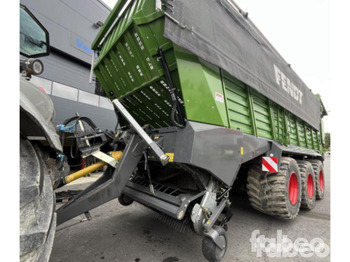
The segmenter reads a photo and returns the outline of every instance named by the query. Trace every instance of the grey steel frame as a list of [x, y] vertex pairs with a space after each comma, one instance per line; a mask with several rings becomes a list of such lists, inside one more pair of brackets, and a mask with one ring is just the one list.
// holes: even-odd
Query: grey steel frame
[[[174, 152], [174, 162], [181, 168], [185, 168], [198, 167], [219, 180], [228, 188], [232, 186], [242, 164], [263, 155], [269, 156], [272, 154], [280, 159], [285, 148], [273, 141], [244, 134], [240, 132], [222, 127], [188, 121], [185, 129], [173, 128], [157, 129], [153, 130], [151, 135], [146, 133], [118, 101], [114, 99], [113, 103], [128, 121], [138, 134], [133, 134], [128, 141], [120, 161], [113, 172], [111, 168], [105, 172], [103, 176], [68, 203], [57, 210], [57, 225], [61, 224], [70, 219], [118, 197], [123, 193], [141, 203], [158, 210], [175, 218], [181, 220], [186, 212], [189, 203], [202, 196], [205, 192], [205, 185], [201, 185], [200, 174], [193, 174], [198, 177], [196, 181], [199, 185], [200, 193], [193, 196], [184, 196], [178, 204], [172, 204], [159, 194], [157, 197], [127, 185], [132, 174], [142, 157], [145, 150], [149, 148], [163, 164], [167, 163], [168, 159], [164, 152]], [[222, 199], [219, 205], [213, 212], [210, 218], [212, 222], [204, 228], [210, 233], [213, 225], [225, 207], [226, 199]], [[300, 149], [288, 148], [287, 153], [300, 153]], [[307, 152], [312, 157], [317, 156], [317, 152]], [[151, 137], [156, 138], [156, 142]]]
[[69, 202], [57, 210], [57, 226], [69, 220], [74, 217], [84, 213], [105, 203], [120, 196], [126, 185], [129, 179], [143, 155], [143, 152], [147, 146], [147, 145], [139, 136], [134, 134], [131, 137], [124, 151], [121, 159], [118, 165], [113, 172], [108, 170], [104, 173], [102, 177], [88, 187]]

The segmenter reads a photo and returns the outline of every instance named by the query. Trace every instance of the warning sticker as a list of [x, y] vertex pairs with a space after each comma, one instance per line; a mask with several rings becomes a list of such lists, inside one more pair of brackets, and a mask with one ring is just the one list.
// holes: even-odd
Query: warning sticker
[[165, 153], [165, 155], [169, 156], [169, 162], [173, 162], [174, 160], [174, 153]]
[[217, 92], [215, 94], [215, 100], [221, 103], [224, 103], [224, 98], [223, 94], [221, 94]]
[[262, 171], [273, 172], [278, 172], [278, 158], [276, 157], [262, 157]]

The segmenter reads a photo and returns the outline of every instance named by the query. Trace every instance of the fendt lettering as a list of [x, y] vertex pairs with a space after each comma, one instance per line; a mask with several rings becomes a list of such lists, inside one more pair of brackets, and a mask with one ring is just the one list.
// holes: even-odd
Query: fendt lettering
[[285, 74], [275, 65], [274, 66], [276, 81], [276, 83], [280, 86], [297, 101], [301, 104], [302, 104], [303, 93], [302, 92], [295, 84], [291, 82], [289, 78], [287, 78]]

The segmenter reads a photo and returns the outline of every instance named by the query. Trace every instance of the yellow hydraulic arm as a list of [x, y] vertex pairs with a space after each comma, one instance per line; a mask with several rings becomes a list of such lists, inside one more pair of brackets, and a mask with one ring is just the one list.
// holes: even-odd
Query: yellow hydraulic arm
[[[99, 168], [100, 168], [106, 165], [108, 163], [101, 161], [80, 170], [65, 177], [64, 182], [64, 184], [67, 184], [90, 173], [91, 173]], [[114, 151], [109, 153], [116, 161], [118, 161], [121, 159], [122, 155], [122, 151]]]

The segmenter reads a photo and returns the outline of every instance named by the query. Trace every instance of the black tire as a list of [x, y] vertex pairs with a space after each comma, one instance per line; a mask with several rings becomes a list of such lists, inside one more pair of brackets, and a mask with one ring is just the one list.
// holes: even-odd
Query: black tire
[[227, 241], [226, 232], [223, 227], [217, 226], [213, 226], [213, 229], [217, 231], [220, 237], [224, 238], [225, 244], [224, 250], [221, 250], [214, 242], [211, 237], [205, 236], [203, 237], [202, 244], [202, 251], [205, 258], [210, 262], [220, 262], [224, 257], [226, 253], [227, 247]]
[[314, 172], [313, 167], [311, 163], [307, 161], [297, 161], [298, 163], [301, 179], [302, 187], [302, 191], [301, 208], [308, 210], [312, 210], [315, 207], [316, 203], [316, 178]]
[[324, 167], [322, 161], [318, 160], [310, 160], [314, 170], [316, 183], [316, 199], [318, 200], [322, 200], [324, 197], [325, 188], [325, 184]]
[[251, 166], [248, 172], [247, 185], [247, 192], [251, 206], [255, 209], [266, 214], [279, 217], [285, 219], [294, 219], [298, 214], [301, 202], [301, 179], [297, 163], [293, 158], [287, 157], [282, 157], [280, 164], [280, 169], [278, 173], [263, 172], [261, 164], [256, 164]]
[[50, 256], [54, 238], [56, 225], [55, 198], [53, 191], [51, 178], [42, 159], [38, 155], [33, 146], [29, 141], [20, 138], [20, 261], [37, 261], [44, 262], [48, 261]]
[[121, 194], [118, 198], [119, 203], [124, 206], [128, 206], [132, 204], [134, 201], [133, 199], [129, 197], [124, 194]]

